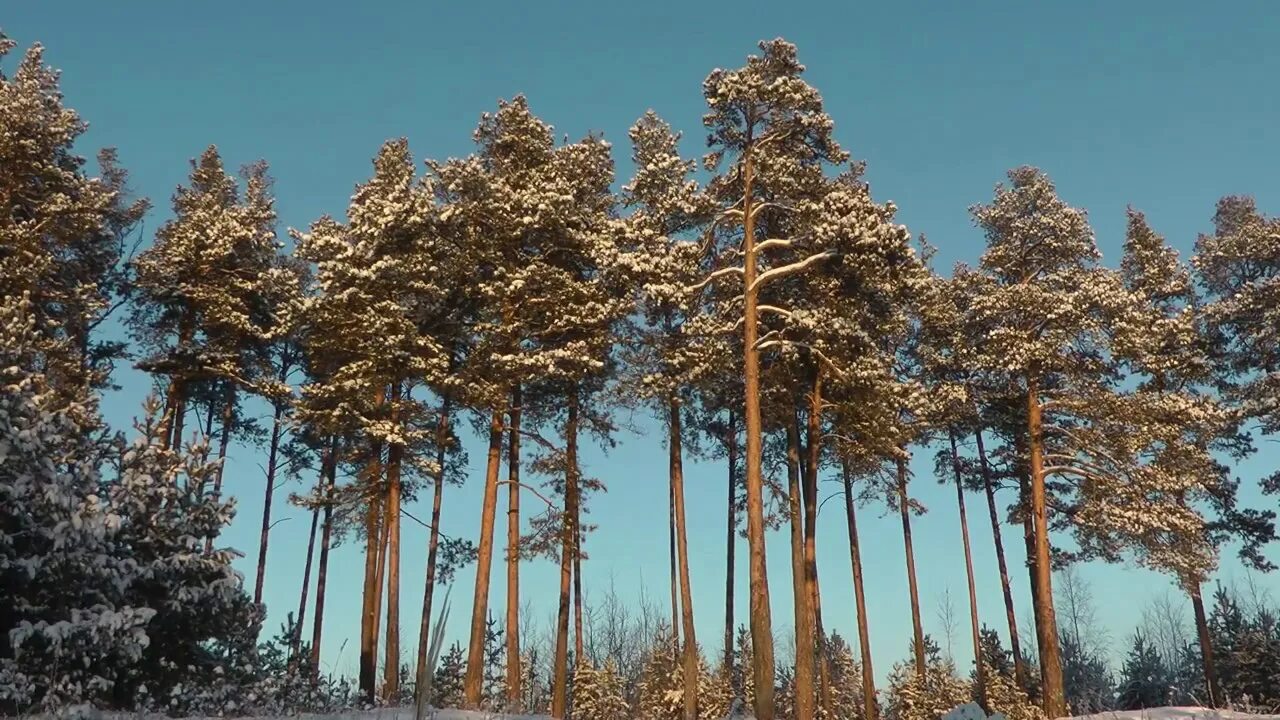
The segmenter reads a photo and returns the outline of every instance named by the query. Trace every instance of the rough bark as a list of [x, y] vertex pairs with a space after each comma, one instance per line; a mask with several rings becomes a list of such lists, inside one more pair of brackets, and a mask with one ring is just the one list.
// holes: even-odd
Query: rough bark
[[491, 417], [486, 474], [477, 556], [477, 566], [468, 651], [467, 668], [464, 684], [464, 703], [467, 709], [479, 709], [483, 688], [484, 648], [492, 556], [498, 482], [501, 461], [502, 411], [494, 410]]
[[[225, 386], [225, 395], [222, 411], [219, 443], [217, 456], [220, 462], [214, 477], [214, 492], [215, 496], [220, 494], [225, 467], [225, 461], [234, 422], [234, 412], [236, 400], [236, 389], [235, 384], [228, 380]], [[212, 412], [210, 412], [209, 423], [211, 425]], [[207, 430], [205, 436], [210, 436]], [[283, 372], [288, 372], [286, 367]]]
[[424, 586], [424, 591], [415, 676], [415, 707], [425, 711], [425, 704], [431, 699], [422, 697], [419, 691], [428, 685], [428, 658], [431, 634], [430, 621], [432, 611], [440, 530], [440, 523], [443, 489], [446, 476], [447, 446], [450, 430], [451, 405], [447, 398], [442, 405], [436, 428], [436, 471], [434, 481], [432, 505]]
[[1029, 456], [1030, 461], [1032, 513], [1035, 535], [1035, 579], [1037, 614], [1037, 631], [1042, 681], [1043, 707], [1047, 716], [1052, 719], [1067, 715], [1057, 627], [1053, 601], [1046, 489], [1046, 479], [1043, 472], [1042, 445], [1042, 420], [1038, 385], [1035, 379], [1028, 379], [1027, 392]]
[[584, 637], [583, 620], [583, 599], [581, 579], [581, 553], [582, 539], [580, 518], [575, 515], [573, 522], [575, 530], [574, 534], [573, 557], [573, 607], [574, 629], [574, 652], [572, 670], [576, 672], [579, 663], [582, 662]]
[[521, 387], [517, 383], [512, 390], [511, 407], [508, 412], [509, 427], [508, 434], [508, 495], [506, 619], [505, 637], [507, 657], [506, 662], [506, 685], [508, 706], [514, 711], [519, 706], [521, 695], [519, 603], [520, 517], [520, 438], [522, 403]]
[[567, 691], [570, 587], [571, 583], [576, 532], [575, 521], [578, 516], [578, 479], [577, 456], [578, 400], [576, 390], [569, 395], [568, 416], [565, 427], [566, 443], [565, 496], [565, 506], [562, 520], [560, 597], [557, 618], [556, 643], [554, 660], [551, 716], [561, 720], [566, 717], [568, 702]]
[[913, 628], [913, 651], [916, 673], [920, 681], [924, 683], [926, 676], [926, 661], [924, 649], [924, 638], [914, 555], [910, 517], [910, 506], [907, 488], [907, 462], [905, 457], [899, 457], [896, 461], [898, 503], [901, 517]]
[[383, 507], [382, 511], [381, 534], [375, 577], [374, 598], [375, 614], [373, 620], [373, 653], [375, 669], [375, 686], [376, 684], [376, 668], [379, 638], [382, 626], [384, 589], [387, 575], [388, 549], [391, 525], [389, 519], [387, 493], [384, 485], [382, 501]]
[[735, 657], [734, 646], [734, 627], [735, 550], [737, 535], [736, 493], [737, 481], [737, 438], [734, 412], [729, 412], [726, 440], [727, 445], [728, 479], [725, 610], [724, 643], [724, 662], [730, 678], [734, 676]]
[[698, 720], [699, 653], [695, 634], [687, 530], [687, 521], [684, 494], [682, 452], [682, 428], [678, 398], [672, 397], [669, 401], [669, 462], [670, 482], [675, 502], [675, 521], [679, 567], [679, 580], [684, 638], [683, 649], [684, 690], [683, 695], [684, 720]]
[[774, 720], [774, 672], [775, 664], [766, 559], [762, 467], [762, 423], [761, 419], [759, 355], [756, 346], [758, 339], [758, 295], [753, 287], [757, 274], [757, 256], [755, 248], [754, 164], [749, 137], [743, 159], [743, 171], [744, 344], [746, 504], [749, 557], [751, 634], [756, 720]]
[[1201, 653], [1202, 667], [1212, 709], [1223, 707], [1223, 697], [1216, 670], [1212, 638], [1210, 634], [1201, 589], [1199, 583], [1194, 583], [1187, 590], [1192, 602], [1196, 627]]
[[877, 720], [878, 710], [869, 635], [869, 625], [864, 590], [862, 567], [854, 497], [852, 473], [847, 463], [843, 463], [842, 471], [854, 590], [855, 597], [862, 677], [863, 717], [867, 720]]
[[314, 621], [311, 652], [312, 672], [318, 675], [320, 663], [320, 653], [323, 630], [324, 609], [326, 593], [328, 562], [333, 528], [332, 514], [334, 489], [336, 482], [337, 452], [338, 443], [335, 437], [330, 443], [325, 470], [326, 485], [325, 494], [324, 516], [317, 576]]
[[795, 644], [796, 648], [795, 659], [793, 713], [795, 720], [812, 720], [814, 713], [814, 654], [813, 619], [806, 573], [803, 520], [801, 507], [799, 434], [797, 426], [798, 417], [793, 416], [786, 424], [787, 453], [788, 501], [790, 533], [791, 563], [793, 578], [793, 597]]
[[974, 433], [993, 536], [993, 540], [996, 553], [1009, 632], [1011, 651], [1014, 657], [1015, 680], [1018, 686], [1024, 689], [1028, 687], [1024, 659], [1021, 648], [1020, 639], [1002, 535], [1000, 518], [995, 495], [995, 490], [981, 430], [980, 428]]
[[979, 617], [976, 586], [967, 519], [967, 514], [962, 475], [956, 437], [954, 429], [949, 429], [949, 437], [957, 497], [958, 509], [966, 567], [972, 639], [975, 662], [975, 695], [980, 706], [989, 711], [986, 689], [985, 664], [977, 660], [982, 657]]
[[[171, 376], [166, 396], [166, 411], [157, 430], [168, 449], [176, 449], [181, 446], [186, 410], [187, 389], [183, 371], [179, 371]], [[180, 325], [177, 349], [180, 353], [190, 344], [194, 336], [195, 326], [193, 314], [190, 308], [185, 308]]]

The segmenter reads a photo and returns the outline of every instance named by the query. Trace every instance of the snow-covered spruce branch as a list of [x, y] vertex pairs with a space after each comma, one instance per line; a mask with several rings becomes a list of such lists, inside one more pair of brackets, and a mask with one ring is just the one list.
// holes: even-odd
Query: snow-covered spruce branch
[[827, 250], [791, 264], [767, 270], [759, 275], [748, 289], [748, 292], [755, 292], [769, 282], [804, 271], [811, 266], [838, 255], [834, 250]]

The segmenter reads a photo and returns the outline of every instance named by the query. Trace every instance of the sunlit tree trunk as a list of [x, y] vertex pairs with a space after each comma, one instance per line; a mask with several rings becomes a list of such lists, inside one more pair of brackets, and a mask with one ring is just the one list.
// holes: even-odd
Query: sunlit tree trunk
[[292, 636], [290, 640], [290, 662], [296, 662], [300, 646], [306, 611], [316, 536], [320, 512], [320, 508], [313, 508], [302, 581], [296, 622], [292, 630]]
[[[282, 427], [283, 405], [277, 402], [273, 415], [273, 420], [269, 446], [264, 493], [264, 501], [262, 521], [260, 529], [260, 543], [255, 582], [254, 603], [261, 603], [265, 574], [266, 562], [271, 524], [271, 516], [274, 488], [275, 487]], [[215, 497], [219, 491], [215, 484]], [[220, 482], [220, 474], [214, 479]]]
[[367, 496], [367, 505], [365, 521], [366, 541], [366, 557], [363, 596], [359, 684], [366, 701], [371, 703], [375, 700], [377, 639], [376, 620], [380, 611], [377, 589], [379, 582], [379, 559], [381, 554], [382, 520], [381, 468], [380, 449], [376, 444], [371, 450], [371, 455], [366, 466], [364, 480]]
[[822, 448], [821, 429], [822, 405], [822, 375], [820, 366], [814, 369], [813, 383], [809, 395], [805, 443], [806, 453], [805, 471], [802, 476], [802, 494], [804, 514], [805, 581], [811, 609], [816, 645], [816, 665], [819, 703], [825, 717], [831, 718], [833, 701], [830, 683], [830, 659], [827, 652], [826, 638], [821, 609], [821, 597], [816, 560], [816, 526], [818, 506], [818, 478]]
[[673, 480], [669, 477], [669, 526], [668, 530], [669, 550], [671, 632], [674, 643], [679, 647], [681, 634], [680, 629], [680, 618], [677, 543], [676, 538], [676, 491]]
[[743, 193], [744, 321], [745, 444], [747, 530], [749, 554], [751, 636], [756, 720], [774, 720], [774, 670], [775, 666], [766, 557], [762, 467], [762, 432], [759, 371], [757, 290], [754, 286], [757, 275], [757, 260], [755, 246], [755, 209], [753, 201], [754, 166], [750, 136], [742, 160]]
[[1051, 719], [1067, 716], [1057, 627], [1053, 602], [1046, 488], [1042, 458], [1042, 418], [1038, 384], [1035, 379], [1029, 377], [1027, 391], [1029, 458], [1030, 463], [1032, 512], [1035, 534], [1035, 578], [1037, 614], [1037, 631], [1042, 681], [1043, 705], [1046, 715]]
[[1210, 698], [1211, 707], [1218, 708], [1223, 707], [1223, 699], [1215, 665], [1213, 642], [1209, 630], [1206, 612], [1200, 586], [1197, 582], [1190, 585], [1187, 591], [1192, 601], [1196, 628], [1200, 646], [1203, 672]]
[[501, 463], [501, 447], [503, 423], [503, 414], [501, 410], [494, 410], [491, 416], [485, 484], [477, 556], [477, 565], [466, 674], [464, 682], [464, 703], [468, 709], [478, 709], [482, 699], [484, 664], [484, 647], [492, 555], [499, 471]]

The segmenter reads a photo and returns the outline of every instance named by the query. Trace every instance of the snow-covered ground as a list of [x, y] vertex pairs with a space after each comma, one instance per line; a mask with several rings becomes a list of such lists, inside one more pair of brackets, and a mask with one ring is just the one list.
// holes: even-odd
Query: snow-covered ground
[[1141, 710], [1125, 711], [1116, 711], [1092, 715], [1080, 716], [1079, 720], [1212, 720], [1280, 720], [1280, 715], [1264, 714], [1254, 714], [1197, 707], [1165, 707]]

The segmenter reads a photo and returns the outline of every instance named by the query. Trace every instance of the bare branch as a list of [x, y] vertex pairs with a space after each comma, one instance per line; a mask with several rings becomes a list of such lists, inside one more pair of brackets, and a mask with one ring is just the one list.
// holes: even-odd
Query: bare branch
[[756, 244], [754, 249], [758, 252], [780, 248], [784, 249], [792, 247], [794, 243], [791, 239], [771, 238]]
[[496, 484], [503, 485], [514, 485], [528, 491], [546, 504], [550, 510], [554, 511], [558, 509], [557, 505], [543, 495], [536, 489], [526, 484], [518, 482], [514, 482], [509, 480], [501, 480]]
[[684, 289], [688, 292], [695, 292], [702, 289], [719, 278], [726, 275], [735, 273], [740, 276], [744, 275], [744, 269], [740, 267], [735, 266], [733, 267], [727, 267], [713, 272], [709, 275], [701, 282], [691, 286], [686, 286]]

